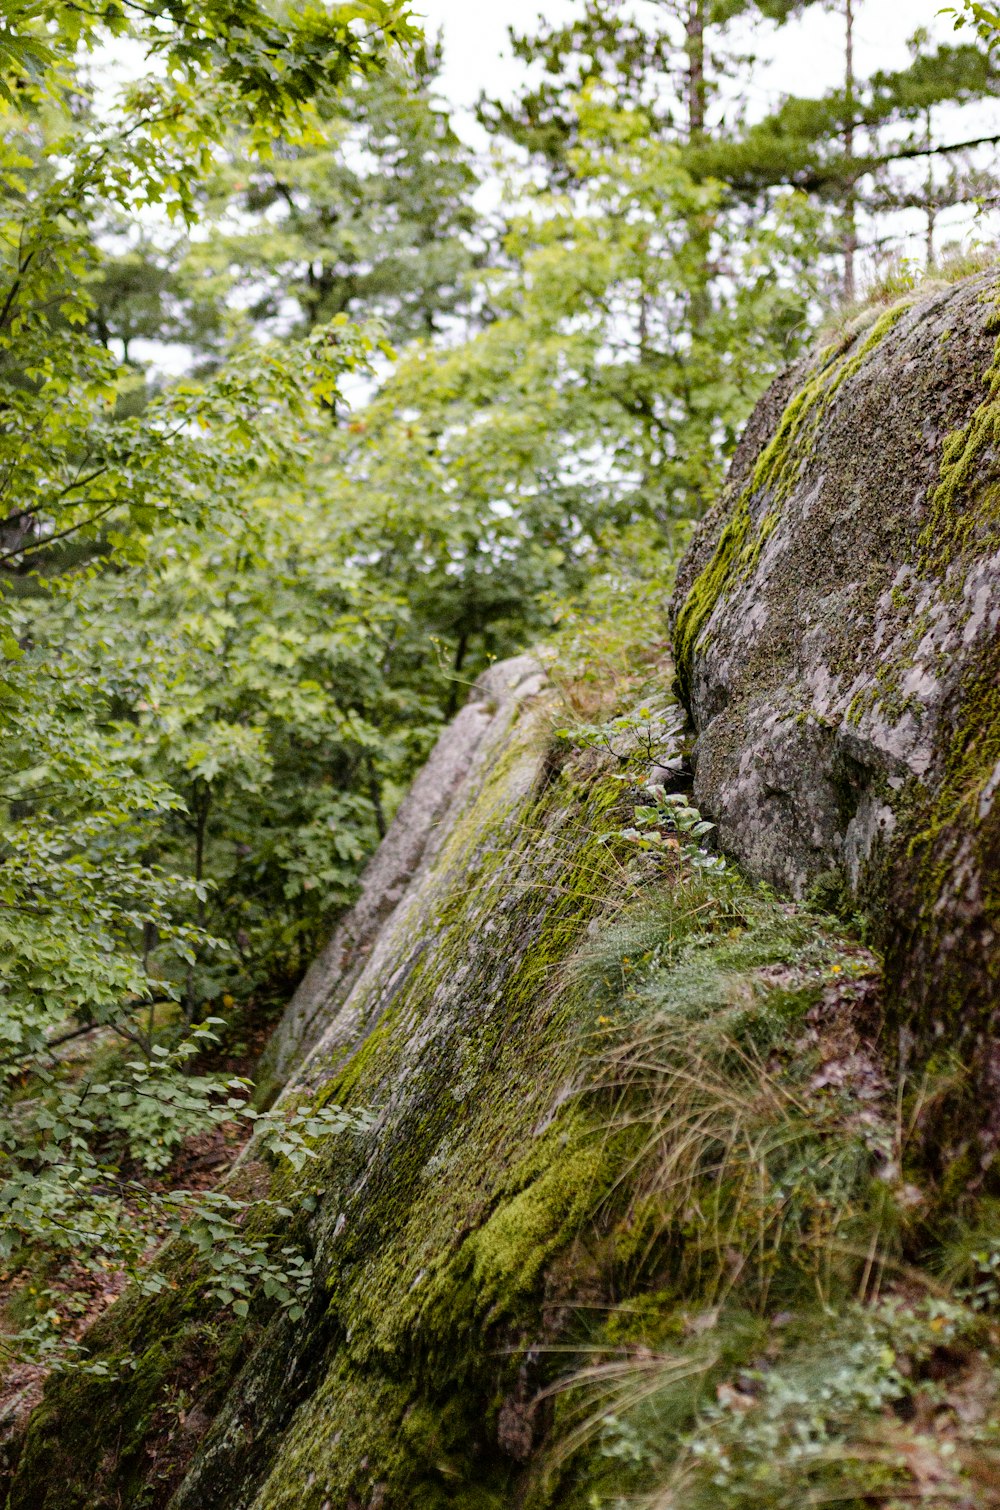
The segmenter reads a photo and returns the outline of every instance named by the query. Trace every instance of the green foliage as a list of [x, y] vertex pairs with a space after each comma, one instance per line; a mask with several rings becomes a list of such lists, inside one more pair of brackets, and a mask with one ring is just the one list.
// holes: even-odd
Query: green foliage
[[76, 48], [98, 46], [107, 36], [139, 38], [148, 57], [163, 59], [164, 71], [173, 81], [183, 80], [184, 92], [174, 97], [189, 102], [195, 89], [222, 89], [258, 129], [279, 124], [309, 106], [316, 96], [343, 83], [353, 69], [378, 66], [384, 46], [414, 41], [417, 35], [404, 5], [393, 0], [358, 0], [328, 8], [313, 4], [291, 6], [279, 19], [256, 0], [242, 0], [237, 8], [227, 0], [202, 0], [196, 5], [170, 0], [110, 0], [94, 10], [59, 0], [14, 0], [6, 6], [0, 45], [1, 81], [4, 98], [13, 103], [18, 90], [42, 85], [63, 73], [68, 57]]
[[714, 824], [703, 819], [700, 812], [680, 794], [668, 794], [660, 787], [654, 789], [654, 805], [637, 805], [634, 811], [634, 828], [624, 830], [622, 836], [645, 850], [662, 853], [666, 850], [678, 849], [685, 865], [694, 870], [721, 871], [725, 869], [724, 857], [710, 854], [698, 841], [706, 836], [715, 828]]
[[[915, 1302], [893, 1298], [866, 1311], [850, 1309], [833, 1323], [815, 1323], [812, 1337], [794, 1337], [779, 1365], [744, 1376], [753, 1406], [744, 1415], [727, 1394], [706, 1410], [675, 1471], [675, 1482], [686, 1482], [692, 1505], [711, 1504], [748, 1510], [753, 1506], [792, 1506], [802, 1503], [802, 1494], [859, 1503], [874, 1495], [883, 1501], [907, 1497], [914, 1479], [904, 1433], [893, 1443], [891, 1429], [884, 1444], [871, 1440], [874, 1428], [893, 1408], [904, 1416], [921, 1394], [921, 1374], [941, 1348], [963, 1349], [983, 1337], [974, 1317], [957, 1304], [927, 1296]], [[926, 1450], [937, 1468], [943, 1503], [972, 1483], [944, 1443]]]
[[[612, 756], [626, 768], [617, 778], [632, 788], [639, 799], [634, 805], [631, 825], [612, 836], [633, 846], [644, 856], [657, 858], [680, 885], [689, 875], [702, 871], [719, 873], [727, 868], [724, 858], [711, 853], [699, 842], [716, 828], [680, 793], [667, 791], [658, 781], [680, 767], [683, 718], [676, 705], [658, 711], [642, 705], [632, 713], [620, 715], [601, 725], [578, 724], [556, 731], [556, 736], [579, 749], [598, 749]], [[648, 778], [658, 783], [646, 788], [642, 783]]]
[[[699, 146], [689, 157], [694, 171], [715, 174], [725, 179], [740, 196], [757, 200], [776, 184], [793, 185], [827, 203], [838, 203], [865, 178], [870, 182], [864, 194], [876, 209], [897, 207], [890, 176], [893, 165], [945, 150], [925, 134], [926, 113], [944, 105], [995, 96], [998, 85], [996, 70], [981, 48], [974, 45], [942, 45], [931, 53], [922, 42], [905, 69], [874, 74], [869, 80], [856, 81], [852, 92], [839, 89], [819, 98], [788, 97], [772, 115], [746, 129], [734, 142], [714, 141]], [[856, 130], [865, 130], [872, 145], [863, 150], [845, 145], [843, 132], [852, 120]], [[940, 207], [963, 200], [957, 180], [949, 196], [943, 185]], [[920, 192], [910, 202], [916, 207], [926, 202]], [[890, 134], [900, 130], [909, 134], [891, 139]]]
[[[266, 154], [275, 131], [304, 132], [315, 100], [356, 70], [377, 70], [387, 44], [416, 36], [398, 4], [297, 8], [282, 18], [257, 5], [106, 5], [98, 11], [28, 0], [4, 12], [0, 217], [0, 643], [3, 647], [0, 872], [0, 1198], [7, 1273], [41, 1309], [4, 1346], [51, 1363], [87, 1365], [79, 1349], [59, 1343], [59, 1326], [83, 1301], [59, 1268], [124, 1270], [142, 1285], [157, 1283], [142, 1266], [151, 1246], [170, 1232], [217, 1244], [218, 1300], [240, 1306], [258, 1282], [286, 1307], [307, 1281], [305, 1262], [245, 1234], [246, 1202], [169, 1190], [168, 1169], [185, 1140], [249, 1117], [246, 1082], [197, 1068], [216, 1042], [204, 1003], [221, 995], [214, 972], [239, 957], [240, 919], [218, 938], [206, 927], [213, 881], [205, 852], [210, 803], [221, 790], [246, 802], [275, 767], [291, 782], [289, 745], [327, 711], [309, 700], [342, 640], [357, 664], [364, 632], [350, 617], [346, 578], [315, 597], [314, 619], [337, 599], [342, 630], [297, 637], [257, 600], [257, 620], [245, 613], [244, 673], [228, 697], [207, 670], [233, 617], [212, 598], [224, 559], [235, 576], [254, 559], [254, 529], [280, 528], [259, 495], [268, 477], [299, 478], [344, 373], [366, 370], [383, 339], [338, 319], [281, 348], [245, 341], [205, 380], [184, 379], [137, 402], [135, 373], [117, 363], [107, 343], [156, 326], [152, 309], [113, 328], [128, 288], [108, 300], [109, 268], [101, 237], [153, 211], [191, 224], [204, 179], [238, 127], [252, 152]], [[328, 794], [270, 837], [279, 895], [324, 881], [323, 907], [345, 894], [344, 866], [320, 863], [287, 832], [342, 819], [364, 829], [372, 808]], [[110, 115], [90, 95], [81, 59], [110, 38], [128, 38], [155, 72], [127, 88]], [[317, 1138], [362, 1125], [331, 1108], [259, 1125], [260, 1151], [301, 1169]], [[340, 858], [356, 861], [364, 846], [356, 831], [338, 837]], [[279, 710], [270, 746], [260, 710], [271, 696]], [[180, 851], [189, 823], [195, 829], [195, 863]], [[178, 613], [177, 579], [187, 571], [191, 590]], [[346, 738], [365, 739], [357, 715]], [[55, 1287], [27, 1282], [54, 1273]]]
[[[372, 545], [385, 556], [392, 549], [404, 583], [418, 574], [442, 607], [441, 630], [463, 645], [545, 593], [577, 591], [614, 530], [647, 517], [668, 534], [708, 505], [748, 410], [771, 376], [797, 351], [808, 303], [813, 236], [805, 206], [792, 195], [768, 219], [740, 227], [719, 214], [720, 186], [694, 183], [672, 147], [651, 140], [641, 111], [611, 111], [594, 96], [578, 101], [582, 145], [575, 160], [585, 190], [580, 201], [544, 193], [513, 224], [505, 246], [514, 266], [491, 277], [487, 291], [496, 316], [476, 338], [453, 349], [412, 346], [357, 426], [357, 442], [346, 462], [348, 475], [364, 483], [368, 509], [381, 495], [389, 527]], [[694, 233], [706, 235], [720, 270], [706, 282]], [[413, 528], [411, 548], [400, 549], [400, 526]], [[504, 641], [491, 635], [488, 649], [501, 654]]]
[[215, 286], [237, 292], [253, 323], [286, 330], [291, 322], [308, 329], [345, 312], [354, 318], [378, 316], [396, 342], [449, 329], [456, 314], [467, 310], [474, 297], [471, 278], [482, 237], [471, 201], [478, 182], [469, 152], [458, 139], [434, 90], [441, 61], [439, 49], [424, 45], [402, 66], [397, 63], [347, 86], [302, 140], [284, 140], [270, 159], [253, 161], [238, 152], [212, 185], [206, 217], [209, 235], [190, 245], [181, 272], [195, 287], [209, 275]]
[[979, 0], [963, 0], [963, 9], [959, 11], [952, 7], [943, 8], [942, 14], [955, 16], [955, 29], [959, 30], [968, 25], [975, 27], [981, 40], [991, 47], [995, 45], [1000, 34], [1000, 12], [992, 7], [979, 3]]
[[619, 715], [602, 724], [575, 724], [570, 728], [556, 730], [557, 737], [569, 741], [577, 748], [590, 748], [602, 750], [624, 764], [635, 766], [637, 760], [644, 758], [647, 762], [668, 761], [675, 757], [677, 743], [683, 724], [683, 714], [675, 703], [664, 708], [640, 707], [631, 713]]
[[[95, 688], [79, 720], [105, 760], [171, 795], [160, 813], [149, 804], [134, 820], [131, 842], [138, 853], [176, 876], [191, 876], [182, 905], [188, 924], [225, 939], [227, 950], [200, 949], [198, 978], [186, 984], [157, 942], [150, 955], [157, 976], [184, 988], [189, 1015], [208, 1001], [295, 976], [319, 945], [335, 911], [353, 898], [358, 866], [377, 840], [380, 820], [424, 750], [438, 713], [431, 688], [418, 686], [404, 659], [409, 628], [406, 607], [348, 559], [354, 543], [350, 526], [290, 489], [285, 494], [257, 499], [253, 516], [238, 531], [162, 529], [138, 577], [87, 576], [41, 606], [32, 600], [20, 612], [32, 635], [31, 675], [56, 665], [60, 682]], [[386, 659], [395, 651], [403, 663], [398, 675], [387, 674]]]
[[[247, 1224], [290, 1217], [291, 1210], [268, 1200], [247, 1201], [219, 1191], [172, 1190], [147, 1177], [166, 1171], [178, 1146], [195, 1133], [245, 1120], [253, 1125], [256, 1152], [298, 1174], [316, 1155], [317, 1140], [366, 1130], [368, 1117], [329, 1105], [316, 1110], [308, 1105], [259, 1115], [248, 1103], [249, 1081], [191, 1072], [188, 1063], [215, 1040], [219, 1019], [209, 1019], [169, 1046], [154, 1041], [140, 1057], [123, 1061], [120, 1053], [107, 1053], [74, 1078], [42, 1064], [33, 1071], [30, 1100], [11, 1093], [24, 1074], [24, 1060], [3, 1065], [6, 1114], [0, 1120], [0, 1210], [3, 1214], [0, 1255], [7, 1271], [37, 1274], [40, 1266], [73, 1266], [78, 1274], [124, 1271], [143, 1294], [157, 1294], [168, 1282], [162, 1270], [147, 1266], [151, 1246], [173, 1233], [206, 1259], [210, 1277], [208, 1297], [244, 1316], [256, 1291], [294, 1312], [308, 1287], [310, 1267], [297, 1249], [285, 1245], [276, 1256], [270, 1238], [255, 1236]], [[4, 1351], [60, 1367], [91, 1368], [85, 1350], [63, 1347], [61, 1328], [83, 1300], [64, 1280], [57, 1285], [29, 1284], [22, 1295], [31, 1302], [24, 1326], [4, 1339]], [[126, 1369], [135, 1361], [123, 1356], [117, 1366]], [[107, 1363], [94, 1363], [99, 1374], [107, 1371]]]

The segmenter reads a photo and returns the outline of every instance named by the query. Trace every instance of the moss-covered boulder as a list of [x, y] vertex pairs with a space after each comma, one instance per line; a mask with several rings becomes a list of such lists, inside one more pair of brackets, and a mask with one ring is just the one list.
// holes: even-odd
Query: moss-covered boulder
[[886, 952], [888, 985], [906, 1053], [914, 1043], [923, 1062], [954, 1056], [972, 1069], [981, 1142], [976, 1158], [989, 1157], [1000, 1136], [1000, 745], [1000, 361], [997, 344], [998, 280], [993, 272], [870, 312], [778, 383], [757, 409], [739, 450], [724, 495], [701, 529], [681, 569], [672, 613], [679, 682], [697, 731], [695, 794], [718, 823], [723, 845], [757, 874], [801, 898], [817, 886], [867, 913]]
[[362, 876], [361, 897], [340, 922], [328, 944], [308, 970], [270, 1040], [256, 1077], [258, 1100], [270, 1100], [291, 1078], [302, 1079], [305, 1060], [323, 1037], [327, 1038], [321, 1062], [328, 1063], [338, 1044], [351, 1043], [357, 1028], [350, 1014], [340, 1012], [378, 942], [382, 950], [394, 948], [396, 915], [409, 902], [456, 821], [486, 780], [498, 749], [502, 747], [524, 702], [539, 691], [545, 679], [535, 658], [524, 656], [494, 666], [479, 679], [466, 703], [439, 739]]
[[512, 1503], [546, 1411], [534, 1404], [541, 1345], [558, 1334], [561, 1282], [550, 1269], [580, 1234], [611, 1178], [611, 1147], [585, 1112], [569, 1104], [580, 1045], [569, 1006], [556, 989], [561, 969], [591, 921], [614, 912], [628, 889], [624, 868], [605, 838], [622, 826], [622, 785], [608, 775], [613, 759], [587, 750], [553, 759], [554, 695], [532, 661], [520, 660], [493, 668], [437, 751], [368, 879], [367, 895], [292, 1007], [274, 1064], [295, 1064], [286, 1099], [365, 1107], [375, 1119], [368, 1134], [332, 1139], [306, 1177], [314, 1192], [303, 1205], [294, 1173], [275, 1171], [272, 1191], [293, 1209], [286, 1238], [309, 1250], [315, 1276], [310, 1302], [295, 1320], [268, 1307], [265, 1295], [244, 1321], [204, 1303], [197, 1259], [175, 1246], [161, 1259], [169, 1288], [154, 1298], [129, 1297], [90, 1334], [93, 1356], [113, 1369], [120, 1349], [139, 1359], [119, 1377], [54, 1379], [30, 1428], [8, 1501], [11, 1510], [93, 1510], [128, 1505], [223, 1510], [381, 1506], [500, 1506]]

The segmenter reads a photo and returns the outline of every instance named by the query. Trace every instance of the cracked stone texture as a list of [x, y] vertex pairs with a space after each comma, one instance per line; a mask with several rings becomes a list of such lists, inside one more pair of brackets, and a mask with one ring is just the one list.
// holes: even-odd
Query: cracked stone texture
[[[721, 845], [760, 876], [800, 898], [818, 883], [868, 912], [885, 951], [903, 1049], [926, 1061], [946, 1045], [959, 1054], [983, 1092], [976, 1109], [991, 1148], [1000, 1136], [1000, 1054], [995, 1047], [1000, 1006], [1000, 477], [1000, 406], [990, 385], [1000, 284], [993, 272], [932, 293], [872, 331], [877, 310], [833, 347], [785, 375], [757, 408], [737, 453], [723, 497], [703, 523], [681, 568], [672, 608], [680, 683], [696, 732], [696, 801], [718, 823]], [[946, 438], [962, 431], [967, 465], [947, 500], [940, 494]], [[792, 434], [789, 409], [814, 384], [806, 421]]]

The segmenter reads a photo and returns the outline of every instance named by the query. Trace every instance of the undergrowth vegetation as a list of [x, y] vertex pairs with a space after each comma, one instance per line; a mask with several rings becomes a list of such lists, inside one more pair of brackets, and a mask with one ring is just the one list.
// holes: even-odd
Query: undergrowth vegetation
[[980, 1506], [1000, 1503], [1000, 1445], [996, 1425], [1000, 1362], [995, 1261], [988, 1204], [943, 1214], [917, 1157], [915, 1133], [936, 1091], [901, 1077], [882, 1032], [878, 961], [835, 922], [800, 910], [739, 877], [686, 866], [585, 947], [572, 977], [590, 1020], [591, 1086], [611, 1135], [629, 1131], [633, 1151], [607, 1204], [625, 1203], [613, 1226], [613, 1284], [603, 1320], [583, 1322], [578, 1369], [555, 1386], [557, 1424], [548, 1472], [564, 1503], [618, 1510], [638, 1504], [665, 1510], [766, 1510], [815, 1504]]
[[587, 629], [585, 614], [557, 651], [551, 673], [573, 720], [557, 734], [562, 743], [610, 755], [634, 822], [615, 836], [632, 847], [630, 901], [591, 934], [567, 966], [563, 985], [581, 1022], [586, 1104], [610, 1147], [628, 1150], [590, 1219], [604, 1246], [600, 1305], [591, 1297], [552, 1359], [552, 1380], [540, 1393], [554, 1408], [554, 1422], [530, 1503], [610, 1510], [795, 1510], [804, 1505], [978, 1507], [1000, 1504], [1000, 1263], [995, 1204], [974, 1181], [957, 1195], [924, 1160], [926, 1127], [963, 1072], [947, 1055], [913, 1079], [884, 1025], [880, 960], [843, 921], [791, 903], [712, 854], [713, 829], [691, 805], [683, 723], [663, 693], [662, 664], [638, 665], [626, 625]]

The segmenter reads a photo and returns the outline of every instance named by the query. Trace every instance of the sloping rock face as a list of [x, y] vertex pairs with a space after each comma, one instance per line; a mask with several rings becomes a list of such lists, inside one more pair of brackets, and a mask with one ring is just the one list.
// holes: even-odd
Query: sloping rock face
[[192, 1510], [354, 1510], [360, 1507], [496, 1507], [523, 1502], [518, 1485], [547, 1414], [535, 1397], [540, 1347], [557, 1338], [574, 1266], [560, 1279], [559, 1261], [611, 1179], [608, 1141], [573, 1100], [580, 1051], [570, 1008], [556, 988], [560, 969], [592, 921], [615, 912], [626, 885], [624, 868], [604, 839], [622, 825], [622, 785], [608, 773], [618, 762], [588, 750], [552, 762], [557, 700], [534, 662], [525, 658], [493, 667], [436, 752], [367, 876], [365, 895], [295, 999], [272, 1064], [296, 1063], [285, 1101], [366, 1107], [375, 1117], [369, 1133], [334, 1140], [307, 1177], [315, 1192], [304, 1205], [290, 1192], [299, 1179], [247, 1161], [236, 1178], [295, 1207], [283, 1240], [307, 1249], [315, 1266], [312, 1298], [303, 1316], [223, 1317], [205, 1302], [198, 1259], [174, 1247], [162, 1257], [168, 1288], [153, 1298], [131, 1295], [92, 1331], [89, 1346], [110, 1365], [125, 1350], [140, 1359], [122, 1379], [56, 1379], [32, 1424], [8, 1502], [12, 1510], [103, 1510], [130, 1504]]
[[905, 1053], [940, 1067], [953, 1053], [972, 1069], [981, 1139], [976, 1158], [990, 1156], [1000, 1137], [1000, 766], [1000, 355], [996, 335], [1000, 285], [991, 273], [874, 315], [780, 381], [758, 407], [740, 447], [723, 498], [701, 529], [681, 570], [672, 612], [679, 685], [696, 729], [696, 799], [718, 822], [722, 845], [756, 873], [800, 898], [814, 888], [851, 897], [875, 922]]
[[466, 704], [441, 736], [398, 811], [384, 839], [365, 870], [360, 899], [341, 922], [330, 941], [304, 977], [270, 1041], [257, 1080], [259, 1099], [271, 1099], [271, 1092], [286, 1085], [325, 1034], [324, 1061], [339, 1044], [348, 1043], [358, 1028], [351, 1014], [339, 1014], [381, 936], [383, 950], [395, 943], [396, 929], [391, 920], [410, 887], [426, 874], [454, 824], [481, 787], [524, 702], [539, 692], [545, 679], [536, 660], [526, 655], [491, 668], [479, 680]]

